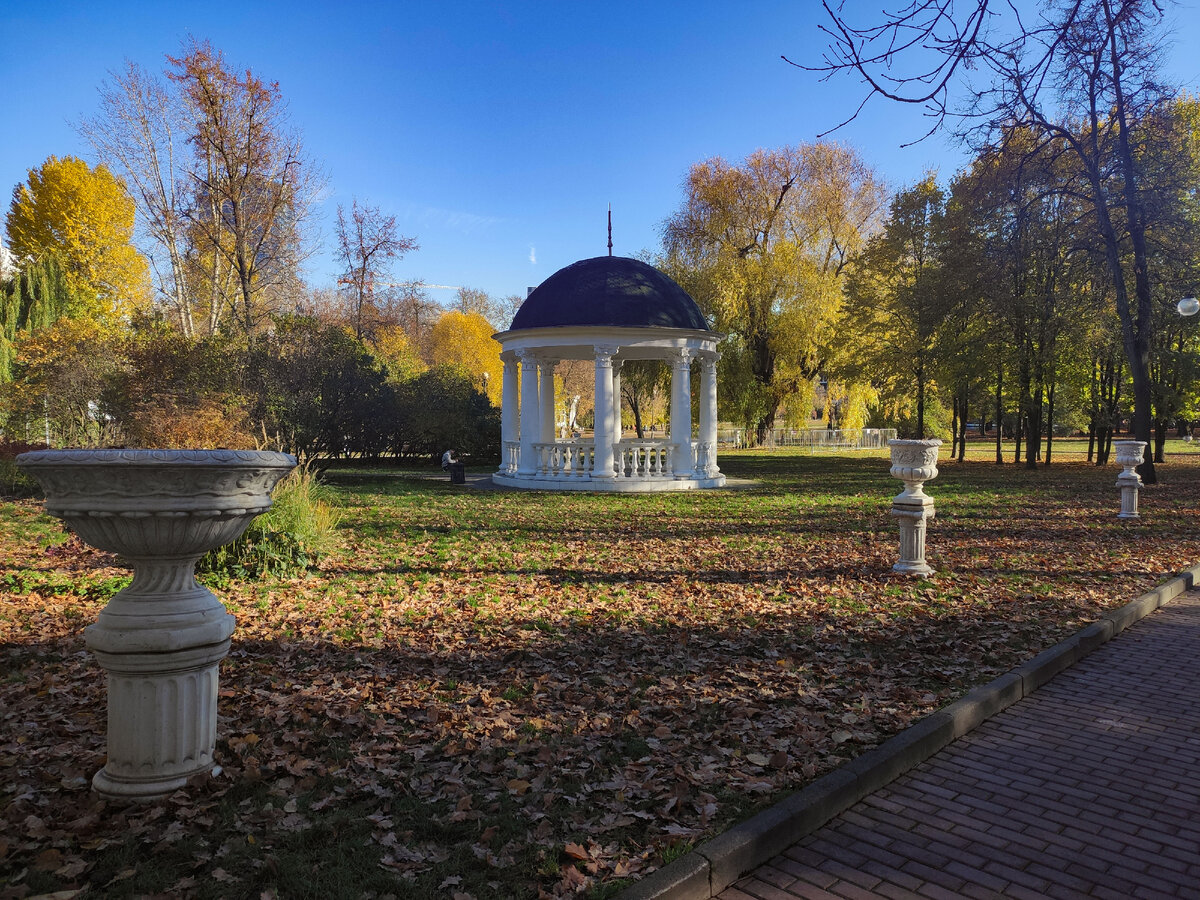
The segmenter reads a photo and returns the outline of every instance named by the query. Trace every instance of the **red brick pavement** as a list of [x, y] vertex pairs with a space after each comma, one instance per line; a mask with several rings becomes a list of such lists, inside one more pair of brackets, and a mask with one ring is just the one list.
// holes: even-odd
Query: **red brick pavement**
[[1175, 898], [1200, 898], [1200, 592], [1185, 594], [1125, 631], [1037, 691], [836, 818], [720, 894], [720, 900], [793, 900], [797, 898]]

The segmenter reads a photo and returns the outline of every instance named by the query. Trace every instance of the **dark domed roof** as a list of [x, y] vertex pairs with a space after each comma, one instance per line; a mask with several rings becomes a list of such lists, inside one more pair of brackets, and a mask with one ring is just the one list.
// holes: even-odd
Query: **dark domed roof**
[[674, 281], [656, 268], [637, 260], [623, 257], [602, 256], [577, 262], [554, 273], [529, 295], [513, 319], [510, 330], [550, 327], [575, 326], [659, 327], [708, 330], [707, 323], [693, 298]]

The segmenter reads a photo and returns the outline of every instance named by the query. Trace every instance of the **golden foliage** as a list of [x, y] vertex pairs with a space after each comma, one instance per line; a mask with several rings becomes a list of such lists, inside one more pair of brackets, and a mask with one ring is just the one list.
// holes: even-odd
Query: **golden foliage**
[[390, 377], [397, 381], [405, 381], [418, 375], [427, 368], [406, 331], [399, 324], [387, 324], [377, 328], [367, 342], [375, 358], [387, 368]]
[[885, 194], [882, 185], [853, 149], [831, 142], [756, 151], [736, 166], [718, 157], [695, 164], [687, 174], [684, 203], [665, 225], [666, 268], [698, 300], [716, 330], [728, 334], [720, 374], [727, 413], [755, 425], [761, 437], [785, 402], [803, 406], [804, 385], [820, 372], [843, 338], [838, 329], [843, 269], [877, 225]]
[[23, 332], [14, 346], [13, 380], [0, 388], [0, 419], [6, 419], [8, 429], [17, 434], [22, 423], [37, 422], [40, 435], [43, 421], [52, 434], [51, 443], [62, 446], [87, 446], [103, 443], [107, 438], [105, 424], [96, 414], [95, 401], [99, 399], [107, 379], [119, 365], [113, 333], [93, 320], [62, 318], [36, 332]]
[[484, 391], [494, 405], [500, 405], [502, 391], [503, 365], [500, 356], [500, 344], [493, 339], [494, 328], [485, 317], [475, 312], [466, 313], [451, 310], [444, 313], [432, 327], [430, 338], [430, 361], [432, 365], [456, 365], [466, 370], [479, 388]]
[[76, 292], [97, 297], [96, 315], [128, 312], [130, 308], [149, 302], [148, 263], [131, 243], [134, 226], [134, 203], [122, 183], [103, 164], [93, 168], [79, 158], [50, 156], [41, 167], [28, 170], [28, 182], [17, 186], [5, 221], [11, 249], [18, 258], [39, 258], [51, 253], [61, 259], [69, 285]]

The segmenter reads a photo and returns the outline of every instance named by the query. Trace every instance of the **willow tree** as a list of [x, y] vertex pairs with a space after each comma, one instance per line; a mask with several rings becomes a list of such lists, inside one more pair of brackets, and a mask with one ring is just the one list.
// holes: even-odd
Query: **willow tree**
[[720, 373], [723, 402], [762, 443], [788, 399], [800, 396], [820, 371], [836, 338], [835, 328], [841, 304], [840, 275], [876, 221], [886, 198], [881, 184], [854, 150], [841, 144], [820, 142], [770, 150], [758, 150], [736, 166], [719, 157], [695, 164], [686, 176], [684, 204], [664, 225], [665, 267], [697, 299], [714, 329], [730, 335], [722, 347]]
[[61, 318], [80, 314], [88, 304], [81, 304], [78, 297], [69, 284], [55, 256], [48, 255], [28, 262], [11, 278], [0, 283], [0, 384], [12, 381], [16, 342], [23, 336], [48, 328]]

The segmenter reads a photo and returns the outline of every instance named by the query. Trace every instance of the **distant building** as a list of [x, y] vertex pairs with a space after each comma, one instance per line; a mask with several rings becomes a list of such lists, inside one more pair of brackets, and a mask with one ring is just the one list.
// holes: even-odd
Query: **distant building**
[[0, 243], [0, 280], [4, 280], [17, 274], [16, 256], [4, 246]]

